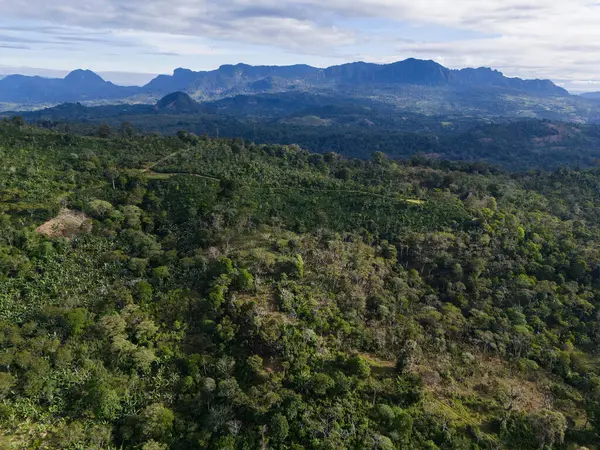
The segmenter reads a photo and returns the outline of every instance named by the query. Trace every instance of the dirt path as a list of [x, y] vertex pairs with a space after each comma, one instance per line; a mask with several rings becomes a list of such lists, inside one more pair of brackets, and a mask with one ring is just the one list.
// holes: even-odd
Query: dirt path
[[172, 153], [166, 156], [155, 162], [148, 165], [143, 169], [142, 168], [142, 173], [147, 173], [153, 169], [151, 168], [153, 168], [171, 158], [178, 155], [191, 150], [191, 148], [187, 148]]
[[[398, 196], [392, 196], [365, 191], [357, 190], [329, 189], [294, 188], [293, 188], [295, 191], [331, 193], [343, 193], [363, 195], [387, 199], [399, 201], [415, 205], [424, 205], [424, 200], [403, 198]], [[142, 172], [155, 179], [167, 178], [178, 175], [187, 175], [210, 180], [220, 182], [220, 179], [195, 173], [167, 173], [153, 172], [152, 169], [158, 165], [175, 156], [191, 150], [190, 147], [170, 154], [153, 163], [146, 166], [142, 171]], [[290, 190], [291, 188], [270, 188], [275, 191], [281, 191]]]

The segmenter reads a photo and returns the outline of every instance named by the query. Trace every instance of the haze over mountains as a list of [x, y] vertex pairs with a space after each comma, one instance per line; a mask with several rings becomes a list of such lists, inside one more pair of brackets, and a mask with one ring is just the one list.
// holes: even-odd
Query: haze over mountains
[[172, 75], [160, 75], [143, 87], [130, 87], [118, 86], [87, 70], [76, 70], [62, 79], [13, 75], [0, 79], [0, 102], [29, 105], [79, 101], [124, 100], [134, 101], [136, 97], [157, 99], [174, 91], [183, 91], [200, 100], [213, 99], [243, 94], [288, 92], [293, 91], [307, 92], [324, 91], [354, 91], [378, 89], [389, 93], [401, 87], [414, 86], [453, 90], [476, 89], [498, 89], [540, 96], [569, 96], [567, 91], [548, 80], [525, 80], [505, 77], [502, 73], [488, 68], [451, 70], [433, 61], [408, 59], [404, 61], [383, 65], [359, 62], [321, 69], [305, 65], [283, 66], [252, 66], [244, 64], [221, 66], [218, 70], [197, 72], [186, 69], [176, 69]]

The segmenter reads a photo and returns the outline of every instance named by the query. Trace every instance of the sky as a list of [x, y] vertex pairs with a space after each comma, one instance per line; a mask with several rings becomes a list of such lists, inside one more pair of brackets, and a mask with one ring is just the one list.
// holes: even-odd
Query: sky
[[143, 84], [157, 74], [170, 73], [177, 67], [211, 71], [221, 65], [242, 62], [250, 64], [283, 65], [302, 63], [322, 67], [354, 61], [386, 63], [413, 57], [434, 60], [450, 68], [491, 66], [510, 76], [551, 79], [573, 92], [600, 91], [600, 1], [586, 0], [230, 0], [0, 0], [0, 75], [14, 73], [61, 76], [76, 68], [91, 69], [117, 84]]

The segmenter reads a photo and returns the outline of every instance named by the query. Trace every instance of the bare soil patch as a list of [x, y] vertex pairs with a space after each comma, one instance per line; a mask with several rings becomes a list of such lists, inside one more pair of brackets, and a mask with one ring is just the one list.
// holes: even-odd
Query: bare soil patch
[[36, 232], [53, 238], [60, 237], [71, 239], [80, 235], [90, 232], [92, 228], [92, 221], [87, 215], [82, 212], [63, 208], [56, 217], [46, 222], [37, 228]]

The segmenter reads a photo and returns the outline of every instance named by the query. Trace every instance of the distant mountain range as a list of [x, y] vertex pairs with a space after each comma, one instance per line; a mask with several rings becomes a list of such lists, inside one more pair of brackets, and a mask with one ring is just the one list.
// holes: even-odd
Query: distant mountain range
[[72, 101], [90, 101], [102, 99], [110, 100], [126, 98], [139, 93], [140, 87], [128, 87], [118, 86], [110, 82], [103, 80], [100, 76], [89, 70], [75, 70], [63, 78], [47, 78], [36, 76], [10, 75], [0, 79], [0, 101], [25, 104], [42, 103], [50, 103]]
[[581, 97], [591, 100], [600, 100], [600, 92], [588, 92], [590, 93], [585, 93], [581, 94]]
[[567, 91], [548, 80], [527, 80], [505, 77], [501, 72], [487, 68], [451, 70], [433, 61], [409, 59], [404, 61], [383, 65], [359, 62], [321, 69], [306, 65], [276, 66], [225, 65], [216, 70], [196, 72], [186, 69], [176, 69], [172, 75], [160, 75], [143, 87], [123, 87], [104, 80], [98, 75], [88, 70], [76, 70], [62, 79], [33, 76], [13, 75], [0, 79], [0, 102], [18, 104], [42, 104], [68, 102], [127, 101], [156, 99], [173, 92], [182, 91], [199, 100], [224, 98], [244, 94], [295, 92], [356, 92], [375, 91], [392, 94], [399, 89], [414, 86], [453, 90], [478, 89], [506, 90], [511, 92], [548, 97], [570, 95]]
[[305, 65], [287, 66], [252, 66], [243, 64], [222, 66], [214, 71], [196, 72], [186, 69], [177, 69], [172, 76], [161, 75], [142, 88], [151, 93], [164, 94], [175, 91], [182, 91], [199, 96], [230, 95], [234, 94], [297, 90], [306, 90], [322, 88], [347, 88], [356, 89], [405, 85], [439, 87], [481, 88], [482, 87], [510, 89], [532, 94], [567, 96], [567, 91], [548, 80], [525, 80], [505, 77], [501, 72], [487, 68], [454, 70], [449, 69], [433, 61], [408, 59], [404, 61], [383, 65], [360, 62], [347, 64], [321, 69]]

